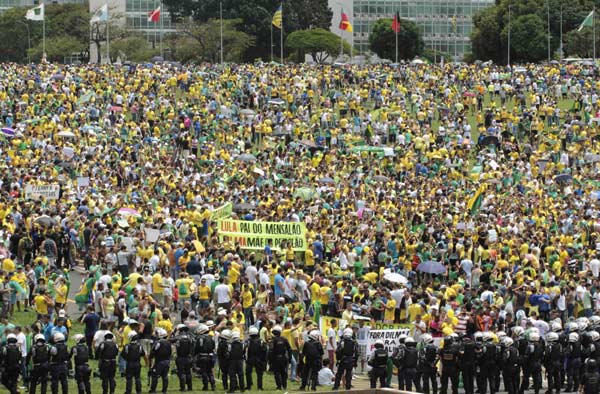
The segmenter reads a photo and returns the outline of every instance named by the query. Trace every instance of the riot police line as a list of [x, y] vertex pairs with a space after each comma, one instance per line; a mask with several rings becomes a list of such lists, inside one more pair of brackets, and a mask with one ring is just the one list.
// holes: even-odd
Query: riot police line
[[390, 356], [382, 340], [375, 341], [375, 349], [368, 360], [371, 388], [376, 388], [378, 381], [381, 387], [387, 387], [387, 372], [390, 361], [396, 369], [399, 389], [424, 393], [447, 394], [449, 384], [453, 394], [457, 394], [461, 379], [465, 394], [493, 394], [502, 391], [512, 394], [521, 394], [530, 390], [537, 394], [542, 390], [543, 372], [547, 380], [546, 394], [581, 392], [588, 394], [600, 393], [600, 316], [592, 316], [567, 323], [564, 329], [559, 318], [551, 322], [549, 331], [542, 337], [535, 326], [526, 330], [520, 326], [511, 327], [510, 332], [477, 332], [471, 337], [452, 334], [444, 338], [439, 347], [434, 345], [434, 338], [429, 334], [423, 334], [418, 345], [412, 337], [402, 336], [398, 346]]

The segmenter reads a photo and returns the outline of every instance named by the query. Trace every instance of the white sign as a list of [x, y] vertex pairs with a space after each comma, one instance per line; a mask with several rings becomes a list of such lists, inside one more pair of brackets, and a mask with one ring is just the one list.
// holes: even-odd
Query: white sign
[[34, 185], [28, 184], [25, 188], [25, 199], [33, 199], [37, 200], [41, 198], [52, 200], [57, 200], [59, 197], [60, 187], [58, 184], [48, 185]]
[[159, 239], [160, 235], [160, 230], [156, 229], [148, 228], [144, 228], [146, 238], [146, 242], [150, 243], [154, 243]]
[[77, 179], [77, 183], [78, 187], [89, 187], [90, 182], [90, 178], [88, 177], [78, 177]]
[[403, 329], [385, 330], [369, 330], [367, 337], [367, 358], [371, 355], [375, 348], [375, 342], [378, 340], [382, 340], [387, 351], [390, 356], [391, 356], [394, 350], [399, 346], [400, 342], [400, 336], [404, 334], [405, 335], [410, 335], [410, 328], [401, 328]]

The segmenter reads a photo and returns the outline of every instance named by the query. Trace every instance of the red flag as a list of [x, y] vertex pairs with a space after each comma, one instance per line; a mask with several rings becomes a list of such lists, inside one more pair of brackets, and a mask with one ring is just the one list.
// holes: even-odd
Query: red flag
[[156, 23], [159, 22], [160, 18], [161, 11], [161, 7], [159, 6], [158, 8], [154, 10], [149, 12], [147, 21], [150, 22]]
[[394, 17], [393, 21], [392, 22], [392, 29], [395, 33], [399, 33], [401, 29], [401, 23], [399, 15], [399, 13], [397, 12]]
[[348, 16], [342, 11], [341, 14], [341, 20], [339, 26], [340, 29], [343, 30], [350, 32], [353, 32], [353, 27], [349, 20]]

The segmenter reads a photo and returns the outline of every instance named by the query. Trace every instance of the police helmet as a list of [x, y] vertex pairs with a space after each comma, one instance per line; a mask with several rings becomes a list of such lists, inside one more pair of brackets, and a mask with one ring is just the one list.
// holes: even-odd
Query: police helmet
[[231, 334], [231, 338], [234, 342], [236, 340], [240, 340], [241, 336], [239, 331], [233, 331]]
[[540, 336], [539, 332], [536, 332], [534, 331], [529, 334], [529, 340], [533, 342], [538, 342], [540, 340]]
[[600, 316], [594, 315], [590, 317], [589, 320], [590, 325], [595, 326], [599, 326], [600, 324]]
[[474, 337], [475, 341], [483, 341], [483, 333], [479, 331], [474, 333]]
[[319, 340], [320, 336], [320, 332], [317, 330], [311, 330], [309, 334], [309, 338], [316, 341], [317, 340]]
[[421, 340], [426, 344], [430, 344], [434, 342], [432, 335], [428, 334], [424, 334], [421, 336]]
[[178, 330], [176, 331], [184, 332], [189, 330], [189, 328], [184, 324], [178, 324], [176, 328]]
[[410, 337], [407, 337], [405, 340], [405, 344], [415, 344], [415, 342], [414, 338]]
[[573, 332], [568, 335], [568, 340], [570, 343], [574, 343], [579, 341], [579, 337], [578, 333], [574, 332]]
[[401, 334], [399, 337], [399, 341], [400, 343], [404, 343], [407, 337], [407, 335], [405, 334]]
[[588, 359], [587, 359], [585, 363], [587, 368], [590, 370], [595, 370], [597, 365], [596, 359], [590, 358]]
[[112, 332], [109, 332], [104, 335], [104, 339], [108, 341], [112, 341], [114, 340], [114, 336]]
[[569, 332], [576, 332], [578, 329], [578, 324], [575, 322], [568, 322], [566, 326], [566, 330]]
[[277, 325], [273, 327], [272, 330], [271, 330], [274, 335], [280, 335], [282, 331], [282, 330], [281, 326]]
[[375, 347], [383, 347], [384, 345], [384, 344], [383, 340], [379, 339], [375, 341]]
[[138, 339], [138, 333], [134, 331], [130, 331], [127, 336], [130, 341], [134, 341]]
[[559, 336], [557, 333], [553, 332], [550, 332], [546, 334], [546, 341], [549, 342], [555, 342], [559, 340]]
[[167, 332], [166, 330], [162, 328], [158, 328], [156, 331], [156, 336], [161, 339], [163, 339], [167, 337]]
[[74, 339], [75, 343], [81, 343], [85, 340], [85, 336], [82, 334], [77, 334], [73, 336], [73, 341]]
[[505, 347], [509, 347], [513, 345], [514, 342], [513, 339], [507, 336], [503, 338], [502, 337], [502, 342], [501, 342]]
[[[55, 333], [53, 337], [54, 342], [61, 342], [65, 341], [65, 336], [61, 333]], [[15, 334], [9, 334], [9, 336], [6, 338], [9, 339], [10, 335], [14, 335]], [[15, 340], [16, 340], [16, 335], [15, 338], [14, 336]]]
[[353, 334], [353, 330], [350, 328], [345, 328], [343, 332], [343, 337], [350, 338], [352, 338]]
[[204, 324], [200, 324], [197, 329], [197, 333], [200, 335], [202, 335], [208, 332], [209, 330], [208, 326]]
[[508, 335], [503, 331], [499, 331], [496, 334], [497, 339], [498, 337], [498, 341], [500, 341], [505, 337]]
[[486, 342], [491, 342], [493, 340], [493, 336], [491, 332], [484, 332], [483, 335], [483, 341]]
[[600, 333], [599, 333], [596, 331], [589, 331], [587, 334], [592, 342], [596, 342], [596, 341], [600, 340]]
[[254, 336], [259, 334], [259, 331], [257, 327], [256, 327], [253, 326], [249, 328], [249, 334], [250, 336]]
[[561, 323], [555, 321], [555, 322], [552, 323], [551, 328], [553, 332], [560, 332], [562, 330], [562, 326]]
[[232, 334], [231, 330], [227, 329], [224, 329], [221, 333], [221, 338], [223, 338], [225, 340], [230, 340], [232, 336]]
[[514, 336], [519, 337], [523, 336], [524, 332], [524, 331], [523, 327], [519, 326], [516, 326], [512, 328], [512, 332]]
[[42, 334], [36, 334], [34, 338], [34, 342], [45, 342], [46, 340], [45, 341], [45, 336]]

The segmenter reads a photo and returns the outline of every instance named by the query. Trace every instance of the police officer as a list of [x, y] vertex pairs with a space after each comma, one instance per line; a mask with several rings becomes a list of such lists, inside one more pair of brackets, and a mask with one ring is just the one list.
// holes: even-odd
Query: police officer
[[116, 360], [119, 353], [118, 348], [114, 340], [114, 336], [110, 331], [104, 335], [104, 340], [97, 349], [98, 366], [100, 371], [100, 377], [102, 381], [102, 388], [103, 394], [114, 394], [116, 386], [115, 373], [116, 375]]
[[404, 374], [404, 386], [406, 391], [412, 391], [412, 384], [414, 383], [417, 392], [421, 392], [420, 383], [417, 378], [418, 353], [415, 340], [411, 337], [407, 337], [404, 342], [406, 348], [404, 353], [404, 357], [402, 361], [403, 368]]
[[304, 360], [304, 368], [302, 372], [302, 380], [300, 390], [305, 390], [310, 380], [312, 391], [316, 390], [316, 386], [318, 379], [318, 373], [322, 365], [322, 358], [324, 351], [321, 342], [319, 341], [320, 337], [320, 332], [317, 330], [312, 330], [308, 335], [309, 340], [303, 345], [301, 358], [302, 356]]
[[159, 376], [162, 381], [162, 392], [165, 393], [167, 392], [169, 380], [168, 379], [171, 355], [172, 351], [170, 342], [167, 339], [167, 331], [159, 327], [156, 331], [157, 338], [153, 343], [150, 356], [151, 360], [151, 367], [152, 375], [150, 393], [155, 393], [158, 383]]
[[2, 358], [1, 357], [3, 367], [2, 384], [9, 390], [10, 394], [17, 394], [17, 384], [21, 367], [21, 352], [17, 343], [17, 339], [16, 335], [11, 333], [7, 335], [6, 340], [7, 344], [3, 347], [1, 352]]
[[192, 340], [188, 334], [189, 328], [183, 324], [179, 324], [177, 327], [178, 336], [175, 344], [176, 352], [176, 366], [180, 387], [180, 391], [185, 391], [187, 386], [187, 391], [192, 391], [192, 375], [191, 371], [192, 367], [193, 351], [193, 344]]
[[496, 370], [495, 364], [496, 360], [496, 347], [493, 343], [493, 335], [489, 332], [485, 332], [483, 335], [483, 345], [481, 348], [479, 367], [477, 375], [478, 381], [478, 392], [481, 394], [485, 394], [488, 383], [491, 394], [495, 394], [495, 387], [494, 370]]
[[66, 344], [64, 335], [61, 333], [56, 333], [53, 337], [54, 344], [50, 350], [50, 363], [51, 385], [52, 394], [58, 394], [58, 389], [59, 381], [61, 384], [63, 394], [68, 394], [68, 384], [67, 380], [68, 374], [68, 370], [69, 352]]
[[231, 337], [231, 341], [228, 350], [228, 358], [230, 381], [229, 390], [228, 392], [232, 393], [239, 389], [239, 390], [244, 391], [245, 387], [244, 380], [244, 371], [243, 364], [245, 353], [244, 345], [240, 339], [240, 331], [233, 331]]
[[358, 359], [358, 346], [353, 337], [353, 330], [349, 328], [344, 329], [342, 338], [336, 350], [336, 357], [338, 361], [338, 369], [335, 378], [335, 382], [332, 390], [338, 390], [341, 382], [342, 376], [345, 376], [345, 384], [346, 390], [351, 390], [352, 371]]
[[70, 355], [73, 359], [74, 363], [74, 374], [78, 389], [78, 394], [91, 394], [91, 388], [90, 379], [91, 371], [88, 363], [89, 359], [89, 348], [87, 347], [85, 335], [78, 334], [73, 337], [76, 344], [75, 346], [71, 348]]
[[253, 368], [256, 372], [257, 389], [262, 390], [263, 388], [263, 375], [266, 368], [267, 350], [267, 345], [259, 338], [259, 330], [253, 326], [249, 328], [249, 339], [246, 348], [246, 389], [251, 390], [253, 383], [252, 374]]
[[476, 357], [476, 344], [471, 338], [465, 337], [462, 342], [459, 354], [459, 360], [465, 394], [474, 394], [474, 384]]
[[226, 392], [229, 388], [228, 380], [229, 382], [229, 363], [228, 350], [232, 332], [228, 329], [224, 329], [221, 333], [219, 337], [217, 349], [217, 356], [222, 378], [223, 388]]
[[423, 347], [419, 351], [419, 373], [422, 379], [422, 392], [426, 394], [430, 394], [430, 382], [431, 384], [431, 388], [434, 394], [436, 394], [438, 389], [437, 380], [437, 369], [436, 365], [437, 357], [437, 349], [434, 343], [433, 337], [429, 334], [424, 334], [420, 337], [423, 343]]
[[452, 394], [458, 394], [458, 389], [459, 377], [458, 362], [459, 350], [457, 346], [454, 342], [454, 336], [448, 336], [444, 338], [444, 345], [439, 351], [440, 357], [442, 364], [441, 387], [440, 394], [447, 394], [448, 380], [450, 380], [452, 387]]
[[49, 369], [50, 351], [49, 347], [46, 343], [45, 338], [43, 334], [37, 334], [34, 338], [35, 342], [31, 349], [29, 355], [32, 365], [30, 376], [30, 383], [29, 394], [35, 394], [38, 383], [41, 387], [41, 394], [46, 394]]
[[[501, 373], [503, 369], [503, 358], [502, 354], [504, 349], [503, 340], [507, 335], [504, 331], [497, 331], [496, 336], [497, 340], [495, 344], [496, 349], [495, 354], [495, 368], [493, 369], [494, 385], [494, 392], [499, 392], [500, 390], [501, 377]], [[506, 386], [505, 389], [506, 392]]]
[[544, 354], [544, 365], [547, 373], [548, 383], [548, 394], [552, 394], [553, 392], [560, 393], [560, 370], [562, 367], [561, 363], [562, 357], [562, 349], [559, 340], [558, 334], [554, 332], [549, 332], [546, 336], [546, 348]]
[[142, 357], [146, 361], [146, 365], [148, 365], [148, 357], [144, 348], [140, 342], [138, 332], [132, 331], [128, 335], [129, 343], [123, 348], [121, 356], [126, 362], [125, 374], [126, 380], [126, 385], [125, 394], [131, 394], [134, 380], [135, 380], [135, 388], [137, 394], [141, 394], [142, 389], [141, 372], [141, 361]]
[[585, 394], [598, 394], [600, 390], [600, 374], [598, 371], [598, 362], [594, 359], [590, 359], [586, 361], [585, 371], [582, 375], [581, 387], [579, 391]]
[[529, 376], [531, 376], [533, 380], [533, 387], [535, 394], [538, 394], [542, 384], [542, 376], [541, 365], [544, 353], [544, 346], [540, 341], [540, 336], [538, 331], [531, 331], [529, 334], [529, 343], [525, 353], [526, 363], [529, 369], [525, 369], [522, 379], [521, 387], [520, 391], [523, 392], [528, 389]]
[[213, 360], [215, 349], [215, 344], [213, 338], [208, 333], [210, 328], [204, 324], [200, 324], [197, 330], [198, 338], [195, 345], [197, 358], [197, 364], [199, 369], [199, 373], [203, 383], [203, 391], [208, 391], [208, 384], [210, 383], [212, 391], [216, 391], [215, 382], [213, 371]]
[[518, 350], [514, 343], [513, 339], [509, 337], [504, 337], [502, 340], [502, 370], [505, 390], [510, 394], [517, 394], [519, 386], [519, 357]]
[[271, 342], [270, 352], [269, 350], [271, 370], [273, 371], [276, 384], [277, 390], [287, 389], [287, 367], [291, 359], [292, 352], [291, 347], [287, 339], [281, 336], [282, 328], [278, 324], [272, 328], [273, 338]]
[[404, 359], [404, 354], [406, 349], [405, 342], [407, 335], [402, 333], [399, 338], [399, 343], [398, 347], [393, 350], [392, 361], [397, 370], [398, 376], [397, 374], [398, 380], [399, 390], [403, 390], [406, 388], [404, 387], [405, 381], [403, 367], [402, 363]]
[[571, 392], [578, 389], [580, 381], [579, 379], [580, 375], [581, 361], [581, 346], [579, 340], [579, 334], [576, 332], [570, 332], [568, 336], [568, 345], [565, 351], [567, 358], [567, 384], [564, 391], [567, 392]]
[[375, 343], [375, 349], [368, 361], [368, 365], [372, 368], [370, 372], [370, 388], [375, 389], [377, 386], [377, 379], [380, 383], [380, 388], [386, 388], [386, 376], [388, 357], [388, 351], [384, 348], [384, 344], [382, 340], [378, 339]]

